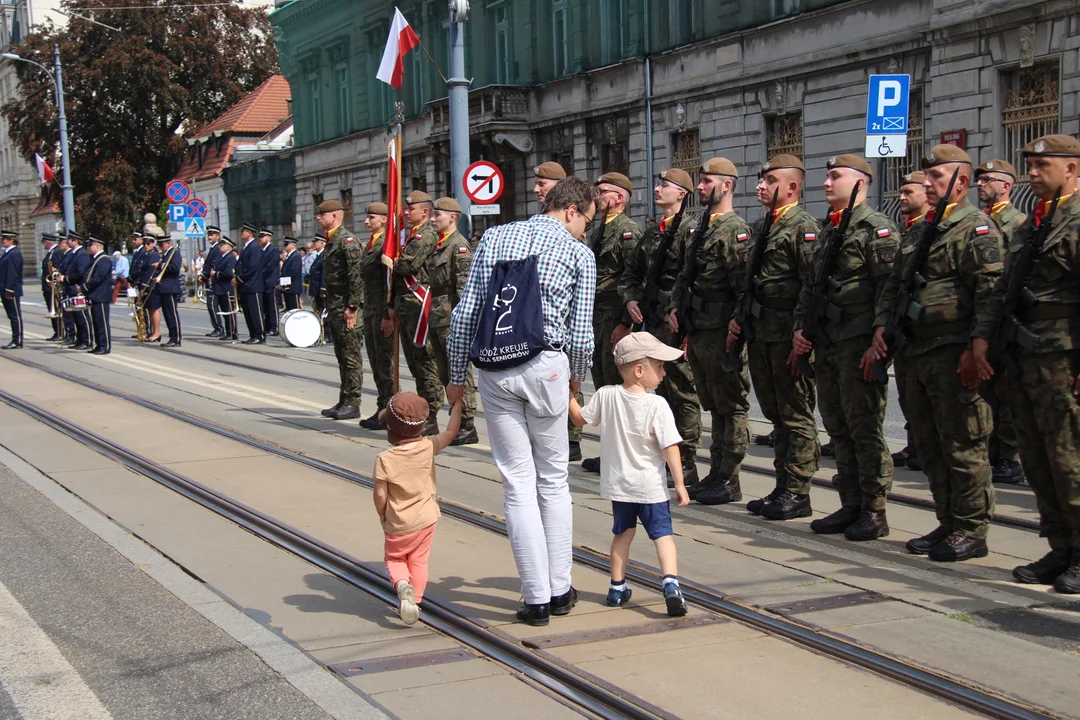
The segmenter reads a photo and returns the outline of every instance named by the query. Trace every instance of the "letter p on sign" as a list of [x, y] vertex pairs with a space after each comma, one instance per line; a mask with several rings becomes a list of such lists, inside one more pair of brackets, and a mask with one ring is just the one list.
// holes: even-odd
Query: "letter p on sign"
[[877, 113], [878, 116], [886, 116], [887, 109], [900, 105], [902, 98], [902, 86], [900, 82], [895, 80], [884, 80], [878, 84]]

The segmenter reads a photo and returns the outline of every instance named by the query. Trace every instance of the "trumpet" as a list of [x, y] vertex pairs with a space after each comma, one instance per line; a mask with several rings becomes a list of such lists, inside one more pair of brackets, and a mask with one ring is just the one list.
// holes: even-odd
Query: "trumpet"
[[60, 272], [54, 268], [52, 261], [50, 256], [48, 263], [48, 280], [50, 287], [52, 304], [51, 302], [52, 311], [41, 317], [48, 319], [56, 319], [63, 316], [58, 312], [60, 295], [59, 291], [60, 279]]

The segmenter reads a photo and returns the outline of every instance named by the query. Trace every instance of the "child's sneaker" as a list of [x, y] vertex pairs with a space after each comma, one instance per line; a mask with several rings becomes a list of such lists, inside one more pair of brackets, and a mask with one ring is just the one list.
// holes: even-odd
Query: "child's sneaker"
[[624, 586], [621, 590], [609, 587], [606, 601], [606, 605], [610, 607], [620, 607], [630, 600], [633, 591], [628, 587]]
[[413, 587], [409, 582], [401, 581], [398, 586], [397, 594], [399, 601], [399, 618], [407, 625], [413, 625], [418, 621], [419, 615], [419, 609], [415, 601], [415, 592]]
[[679, 617], [687, 614], [687, 607], [680, 588], [673, 583], [665, 583], [663, 592], [667, 608], [668, 615], [674, 617]]

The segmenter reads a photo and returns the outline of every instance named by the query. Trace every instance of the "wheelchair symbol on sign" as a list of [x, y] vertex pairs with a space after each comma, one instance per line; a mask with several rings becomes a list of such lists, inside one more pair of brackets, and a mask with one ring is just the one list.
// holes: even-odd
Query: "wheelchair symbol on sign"
[[886, 137], [882, 137], [882, 140], [878, 148], [879, 154], [884, 157], [891, 155], [892, 151], [891, 147], [888, 145]]

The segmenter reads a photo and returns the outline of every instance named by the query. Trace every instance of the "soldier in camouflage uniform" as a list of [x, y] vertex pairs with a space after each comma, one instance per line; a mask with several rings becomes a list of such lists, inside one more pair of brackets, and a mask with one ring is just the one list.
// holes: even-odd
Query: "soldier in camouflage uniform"
[[379, 414], [393, 394], [393, 355], [394, 351], [393, 324], [387, 312], [388, 289], [387, 284], [387, 267], [382, 260], [388, 216], [388, 209], [385, 203], [378, 202], [367, 205], [366, 211], [365, 226], [371, 235], [364, 248], [361, 258], [361, 273], [364, 286], [363, 337], [369, 362], [378, 392], [377, 407], [374, 414], [360, 422], [360, 427], [371, 430], [383, 430], [384, 426], [379, 419]]
[[[815, 287], [804, 284], [796, 311], [793, 345], [800, 356], [814, 352], [814, 368], [821, 414], [827, 432], [834, 442], [837, 474], [832, 482], [840, 493], [841, 509], [811, 523], [811, 530], [820, 534], [843, 534], [852, 541], [873, 540], [890, 534], [886, 516], [886, 498], [893, 482], [893, 465], [883, 431], [886, 403], [886, 385], [865, 379], [860, 364], [872, 336], [877, 301], [890, 274], [899, 245], [899, 231], [890, 219], [870, 207], [866, 197], [874, 176], [869, 164], [859, 155], [841, 155], [826, 161], [825, 199], [832, 209], [815, 257], [815, 277], [827, 271], [828, 286], [824, 291], [829, 306], [822, 326], [811, 328], [805, 326]], [[838, 225], [854, 191], [858, 193], [845, 234], [840, 237]], [[828, 269], [822, 268], [826, 248], [839, 247], [834, 264]], [[803, 333], [812, 332], [813, 342]]]
[[[784, 520], [812, 515], [809, 494], [811, 480], [819, 467], [820, 449], [814, 412], [815, 401], [813, 380], [799, 373], [793, 348], [794, 313], [803, 284], [810, 282], [819, 225], [799, 203], [806, 170], [798, 157], [784, 154], [776, 156], [762, 166], [757, 187], [757, 200], [768, 210], [775, 192], [779, 191], [773, 222], [767, 237], [762, 234], [764, 219], [758, 221], [752, 229], [751, 243], [766, 243], [755, 299], [762, 307], [761, 316], [755, 319], [755, 340], [748, 343], [749, 366], [755, 393], [764, 414], [774, 426], [776, 487], [766, 498], [748, 502], [746, 509], [769, 519]], [[742, 330], [733, 317], [729, 325], [729, 344]]]
[[[1014, 235], [1028, 217], [1011, 203], [1011, 193], [1016, 181], [1016, 169], [1004, 160], [995, 159], [986, 162], [975, 169], [974, 176], [980, 204], [991, 218], [1001, 234], [1003, 247], [1008, 248]], [[1002, 401], [994, 412], [994, 429], [989, 442], [989, 456], [992, 472], [992, 481], [1014, 484], [1024, 481], [1024, 472], [1020, 462], [1012, 416], [1008, 403]], [[1007, 394], [1002, 386], [997, 394], [1003, 399]]]
[[342, 205], [337, 201], [327, 201], [318, 206], [318, 222], [327, 235], [327, 246], [322, 256], [324, 277], [323, 285], [326, 291], [327, 322], [335, 339], [334, 350], [338, 362], [341, 381], [339, 405], [324, 414], [335, 420], [359, 418], [363, 375], [362, 354], [363, 326], [358, 314], [364, 303], [364, 293], [361, 266], [362, 244], [353, 234], [342, 226], [344, 214]]
[[712, 413], [712, 436], [709, 473], [703, 481], [688, 488], [689, 495], [701, 504], [716, 505], [741, 500], [739, 469], [748, 449], [750, 438], [748, 418], [750, 382], [745, 356], [737, 366], [730, 361], [725, 350], [728, 324], [744, 281], [746, 257], [750, 242], [750, 227], [733, 211], [733, 192], [739, 176], [734, 164], [724, 158], [712, 158], [702, 166], [696, 188], [700, 202], [705, 206], [702, 218], [692, 237], [686, 241], [682, 271], [676, 281], [669, 305], [669, 322], [672, 329], [685, 334], [687, 352], [704, 408]]
[[[451, 313], [459, 301], [468, 276], [472, 261], [472, 252], [468, 242], [456, 229], [461, 215], [461, 205], [451, 197], [443, 197], [436, 201], [432, 224], [438, 235], [436, 248], [427, 261], [428, 278], [431, 284], [432, 302], [430, 314], [431, 339], [440, 380], [443, 385], [449, 385], [449, 368], [447, 360], [446, 341], [449, 336]], [[478, 435], [475, 428], [476, 390], [471, 364], [466, 379], [460, 430], [451, 445], [474, 444], [478, 442]]]
[[[626, 215], [626, 211], [633, 189], [630, 180], [620, 173], [612, 172], [604, 174], [596, 183], [598, 218], [604, 217], [603, 237], [592, 249], [596, 258], [597, 277], [594, 310], [594, 358], [592, 368], [594, 388], [623, 383], [613, 356], [613, 335], [618, 328], [620, 334], [628, 333], [631, 322], [619, 292], [619, 286], [627, 261], [639, 244], [642, 234], [640, 227]], [[600, 473], [600, 458], [586, 458], [581, 467], [590, 472]]]
[[970, 353], [974, 372], [965, 378], [970, 388], [990, 378], [991, 370], [986, 361], [987, 348], [1002, 318], [1011, 265], [1024, 243], [1045, 219], [1058, 188], [1062, 194], [1048, 234], [1035, 258], [1025, 284], [1038, 300], [1037, 305], [1025, 307], [1019, 312], [1022, 323], [1038, 338], [1032, 350], [1016, 346], [1014, 358], [1021, 369], [1019, 375], [1007, 375], [1004, 385], [1012, 409], [1022, 462], [1037, 501], [1040, 517], [1040, 535], [1048, 539], [1051, 551], [1037, 562], [1015, 568], [1012, 575], [1021, 583], [1052, 584], [1059, 593], [1080, 594], [1080, 329], [1080, 195], [1076, 191], [1076, 180], [1080, 173], [1080, 142], [1071, 136], [1053, 135], [1040, 138], [1024, 147], [1032, 191], [1040, 201], [1033, 218], [1013, 237], [1007, 253], [1005, 275], [1000, 279], [976, 324]]
[[[408, 367], [414, 378], [417, 393], [429, 403], [430, 414], [423, 431], [424, 436], [438, 434], [437, 414], [444, 402], [443, 386], [440, 381], [429, 332], [424, 332], [421, 325], [430, 321], [423, 314], [423, 305], [416, 293], [422, 294], [428, 283], [427, 262], [437, 245], [436, 233], [430, 222], [434, 201], [423, 191], [412, 191], [406, 198], [406, 220], [411, 226], [409, 237], [400, 251], [394, 267], [393, 306], [392, 315], [398, 322], [400, 339]], [[426, 335], [426, 339], [418, 345], [419, 335]]]
[[[639, 245], [628, 257], [619, 288], [626, 309], [635, 328], [639, 327], [667, 344], [678, 347], [681, 339], [670, 329], [667, 318], [673, 287], [682, 264], [688, 239], [693, 231], [694, 219], [685, 212], [665, 252], [660, 256], [661, 243], [683, 201], [693, 187], [692, 178], [682, 169], [672, 169], [661, 173], [654, 191], [654, 198], [663, 215], [659, 225], [645, 230]], [[696, 466], [696, 452], [701, 440], [701, 410], [690, 365], [685, 360], [665, 363], [666, 374], [656, 391], [670, 406], [683, 441], [679, 446], [686, 486], [699, 481]], [[658, 282], [650, 282], [655, 275]]]
[[[912, 426], [920, 461], [931, 486], [939, 527], [927, 535], [909, 541], [905, 547], [914, 554], [926, 554], [935, 561], [959, 561], [987, 555], [986, 535], [995, 504], [987, 453], [987, 440], [992, 428], [991, 409], [976, 391], [965, 388], [957, 372], [959, 359], [966, 348], [978, 313], [982, 310], [1003, 267], [1000, 235], [990, 219], [966, 200], [972, 171], [969, 155], [953, 145], [937, 145], [922, 160], [928, 200], [935, 209], [956, 171], [956, 181], [921, 275], [926, 283], [914, 291], [914, 305], [904, 311], [922, 316], [904, 329], [909, 341], [904, 353], [907, 365], [906, 398], [909, 413], [917, 420]], [[863, 360], [868, 377], [872, 372], [872, 363], [888, 352], [882, 336], [905, 269], [915, 255], [916, 243], [909, 239], [899, 254], [892, 273], [879, 300], [874, 339]]]

